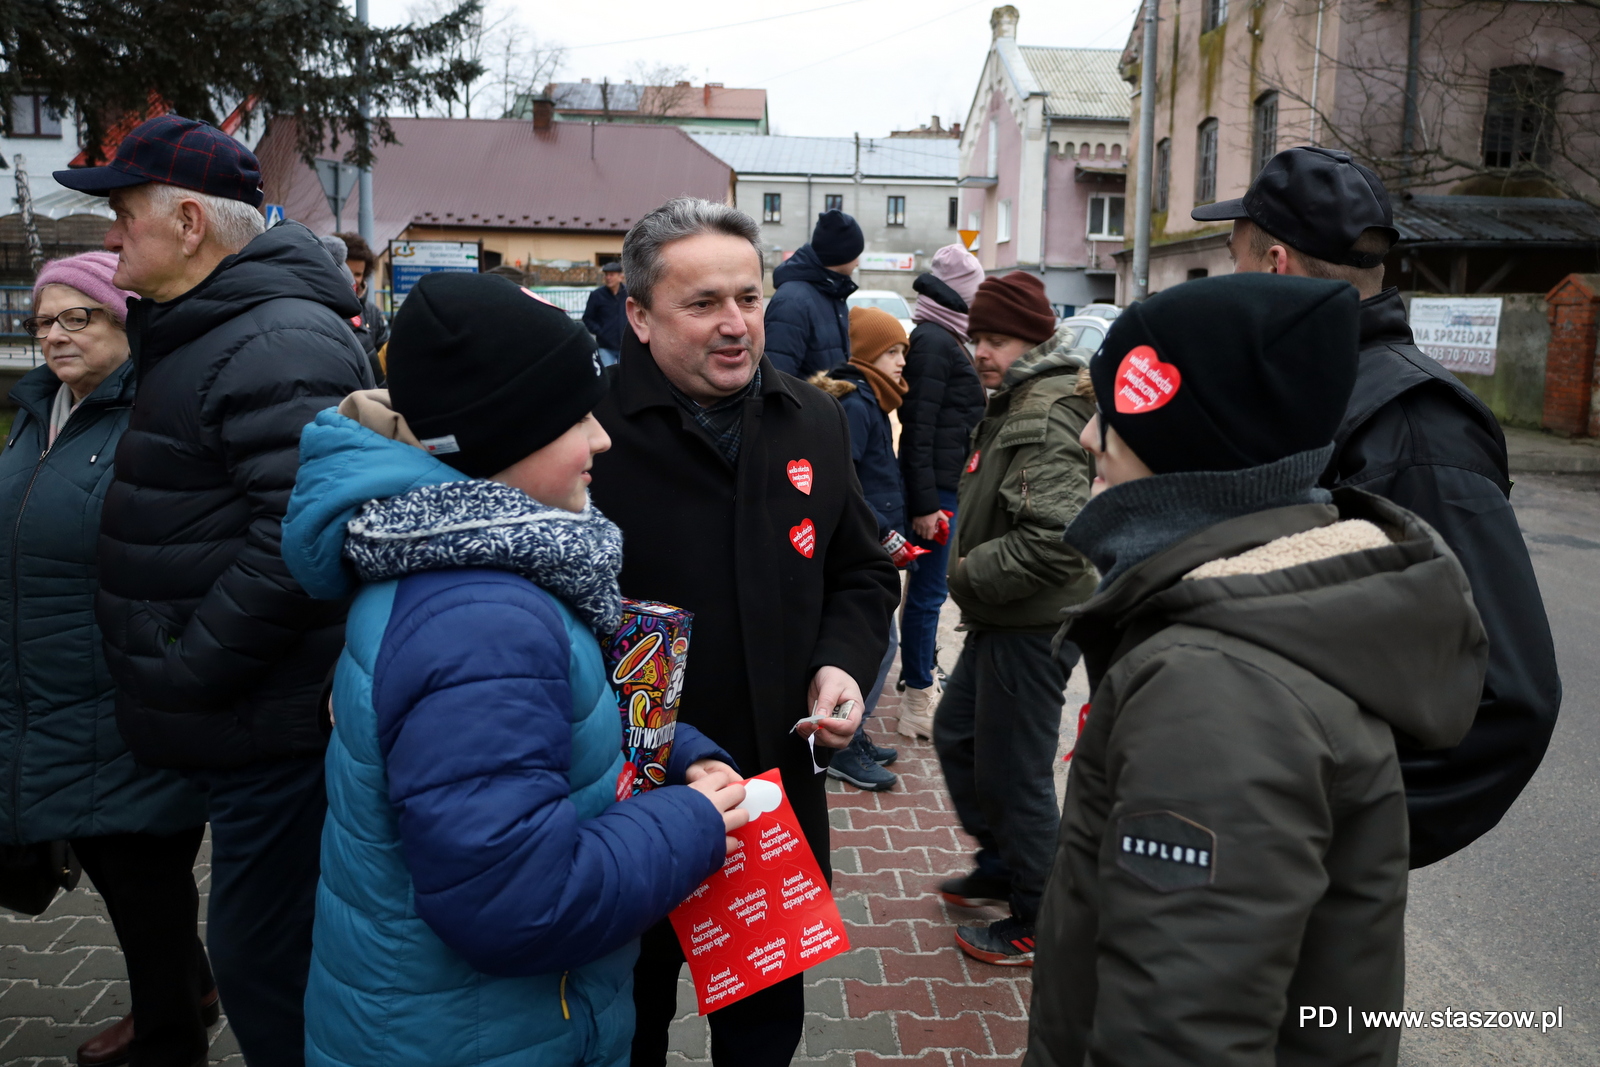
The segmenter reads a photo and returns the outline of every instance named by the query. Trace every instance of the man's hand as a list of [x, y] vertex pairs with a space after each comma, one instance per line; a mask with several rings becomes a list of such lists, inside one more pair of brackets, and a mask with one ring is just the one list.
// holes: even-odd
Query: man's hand
[[817, 743], [839, 750], [847, 747], [860, 725], [864, 706], [864, 699], [856, 682], [848, 673], [837, 667], [825, 666], [818, 669], [811, 682], [808, 693], [808, 706], [813, 714], [828, 716], [837, 705], [853, 700], [854, 704], [848, 719], [824, 718], [820, 723], [801, 723], [796, 732], [804, 739], [816, 733]]
[[938, 530], [938, 521], [942, 514], [939, 510], [929, 514], [914, 517], [911, 521], [912, 530], [917, 537], [925, 541], [934, 541]]
[[[705, 795], [722, 815], [725, 834], [729, 834], [749, 823], [749, 813], [739, 806], [745, 800], [745, 789], [742, 778], [724, 764], [711, 760], [703, 760], [692, 766], [686, 777], [692, 775], [695, 767], [701, 764], [713, 764], [726, 770], [705, 771], [688, 783], [690, 788]], [[729, 835], [725, 840], [725, 851], [731, 851], [738, 846], [736, 840]]]

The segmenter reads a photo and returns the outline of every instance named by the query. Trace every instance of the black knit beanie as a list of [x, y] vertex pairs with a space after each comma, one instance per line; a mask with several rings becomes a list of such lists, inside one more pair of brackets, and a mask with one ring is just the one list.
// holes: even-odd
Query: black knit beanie
[[564, 312], [499, 275], [439, 272], [419, 278], [392, 321], [387, 366], [390, 401], [428, 451], [464, 474], [482, 479], [504, 470], [563, 434], [597, 406], [607, 385], [590, 334]]
[[852, 262], [861, 255], [865, 244], [863, 232], [854, 218], [838, 209], [831, 209], [819, 215], [810, 242], [812, 248], [824, 266], [836, 266]]
[[1112, 325], [1101, 349], [1089, 365], [1101, 416], [1154, 473], [1240, 470], [1329, 445], [1341, 421], [1355, 381], [1359, 331], [1359, 293], [1347, 282], [1281, 275], [1249, 273], [1185, 282], [1129, 307]]

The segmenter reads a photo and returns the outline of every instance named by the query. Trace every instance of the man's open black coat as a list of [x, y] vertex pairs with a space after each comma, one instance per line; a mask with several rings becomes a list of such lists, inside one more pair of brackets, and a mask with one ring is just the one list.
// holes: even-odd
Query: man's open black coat
[[[623, 596], [668, 602], [695, 612], [679, 716], [724, 747], [747, 776], [778, 766], [796, 815], [825, 873], [829, 872], [827, 811], [822, 776], [814, 775], [806, 744], [788, 731], [805, 714], [807, 690], [815, 669], [829, 664], [847, 671], [864, 690], [872, 684], [887, 646], [889, 621], [899, 599], [899, 577], [878, 540], [877, 523], [853, 473], [847, 419], [835, 399], [762, 363], [761, 390], [744, 401], [741, 445], [736, 468], [728, 463], [688, 412], [677, 403], [647, 347], [625, 329], [620, 364], [596, 413], [613, 445], [594, 459], [593, 502], [624, 531]], [[809, 556], [793, 543], [807, 525], [815, 532]], [[790, 464], [809, 463], [810, 479], [790, 476]]]

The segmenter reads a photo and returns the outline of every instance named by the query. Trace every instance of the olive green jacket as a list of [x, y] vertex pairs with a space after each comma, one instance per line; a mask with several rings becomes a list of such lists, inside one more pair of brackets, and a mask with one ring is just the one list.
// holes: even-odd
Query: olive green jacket
[[1095, 410], [1086, 381], [1080, 389], [1079, 373], [1092, 353], [1065, 347], [1071, 332], [1063, 332], [1026, 354], [1009, 370], [1002, 388], [989, 399], [983, 420], [974, 430], [968, 463], [959, 483], [957, 518], [950, 555], [949, 589], [968, 629], [1053, 633], [1060, 624], [1060, 610], [1086, 600], [1097, 586], [1097, 572], [1091, 563], [1061, 540], [1064, 529], [1087, 501], [1093, 475], [1092, 462], [1077, 440]]

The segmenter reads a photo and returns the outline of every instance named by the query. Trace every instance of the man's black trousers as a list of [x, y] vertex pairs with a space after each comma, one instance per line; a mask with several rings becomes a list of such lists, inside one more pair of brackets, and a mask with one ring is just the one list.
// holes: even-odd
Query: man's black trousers
[[209, 1043], [201, 1011], [201, 1000], [213, 987], [211, 972], [197, 934], [198, 896], [192, 869], [205, 831], [203, 825], [169, 835], [134, 833], [75, 839], [70, 844], [107, 907], [126, 962], [135, 1031], [128, 1062], [133, 1067], [194, 1063], [204, 1056]]
[[[796, 975], [708, 1015], [714, 1067], [788, 1067], [802, 1036], [804, 1005], [803, 975]], [[630, 1067], [663, 1067], [668, 1048], [668, 1028], [677, 1013], [677, 985], [685, 959], [671, 923], [664, 919], [644, 933], [634, 973], [634, 996], [636, 1023]]]
[[979, 871], [1010, 879], [1012, 914], [1028, 924], [1035, 920], [1054, 856], [1060, 814], [1053, 781], [1066, 681], [1079, 656], [1076, 646], [1063, 641], [1058, 654], [1051, 653], [1052, 635], [970, 630], [934, 716], [934, 741], [945, 780], [963, 828], [980, 842]]

